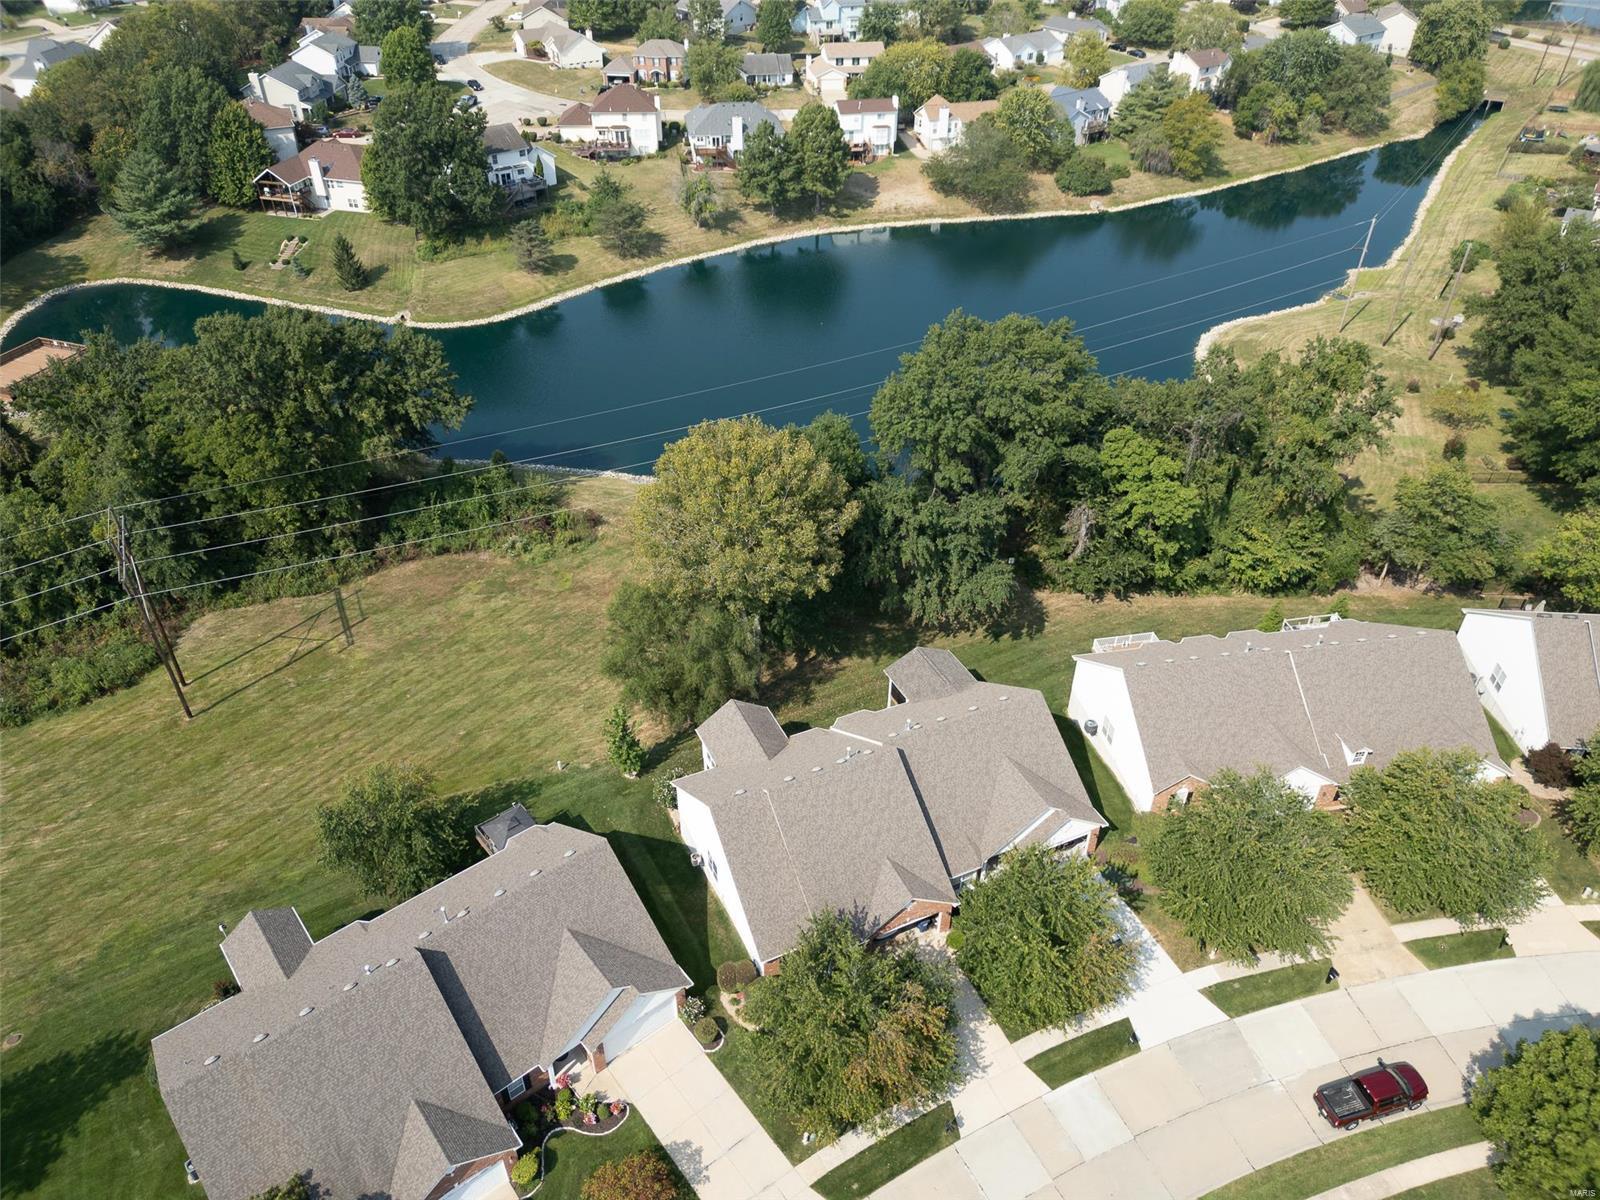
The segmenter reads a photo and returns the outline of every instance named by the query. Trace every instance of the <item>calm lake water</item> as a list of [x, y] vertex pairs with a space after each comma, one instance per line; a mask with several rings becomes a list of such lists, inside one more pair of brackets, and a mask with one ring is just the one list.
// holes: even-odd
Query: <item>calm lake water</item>
[[[773, 423], [802, 422], [827, 409], [855, 415], [860, 428], [874, 389], [931, 324], [958, 306], [988, 319], [1017, 311], [1073, 319], [1105, 372], [1167, 377], [1189, 374], [1195, 340], [1212, 323], [1309, 301], [1333, 287], [1355, 265], [1369, 219], [1377, 216], [1367, 260], [1380, 263], [1403, 240], [1454, 130], [1201, 197], [1099, 216], [992, 222], [809, 237], [727, 255], [606, 287], [540, 312], [483, 326], [436, 332], [476, 407], [442, 452], [478, 459], [499, 448], [513, 459], [553, 465], [647, 471], [663, 445], [698, 420], [756, 411]], [[60, 297], [20, 321], [7, 343], [38, 335], [72, 338], [106, 326], [120, 339], [189, 340], [196, 318], [217, 311], [261, 312], [263, 305], [130, 284]]]

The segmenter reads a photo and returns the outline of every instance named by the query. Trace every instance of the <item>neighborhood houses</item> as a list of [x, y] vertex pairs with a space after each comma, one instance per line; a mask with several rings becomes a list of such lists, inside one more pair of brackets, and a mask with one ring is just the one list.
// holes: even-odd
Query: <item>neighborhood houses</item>
[[1534, 750], [1553, 742], [1566, 750], [1576, 749], [1600, 727], [1600, 614], [1465, 608], [1457, 638], [1483, 704], [1523, 750]]
[[261, 171], [255, 179], [259, 203], [264, 210], [292, 216], [331, 210], [366, 212], [369, 208], [360, 165], [366, 147], [352, 142], [328, 138], [316, 141], [291, 158], [280, 161]]
[[953, 104], [936, 93], [915, 111], [913, 122], [913, 131], [922, 144], [932, 151], [942, 151], [960, 143], [966, 127], [980, 116], [998, 109], [998, 101], [973, 101]]
[[782, 136], [782, 126], [776, 116], [757, 102], [740, 101], [695, 106], [685, 117], [685, 133], [691, 160], [730, 163], [743, 151], [747, 136], [759, 125], [769, 125]]

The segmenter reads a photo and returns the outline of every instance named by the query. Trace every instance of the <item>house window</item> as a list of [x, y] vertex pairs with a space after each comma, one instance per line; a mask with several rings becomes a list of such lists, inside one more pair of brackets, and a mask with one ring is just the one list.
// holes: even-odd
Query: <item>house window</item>
[[1114, 740], [1114, 733], [1113, 726], [1108, 716], [1102, 722], [1102, 731], [1108, 744]]
[[1372, 753], [1370, 749], [1363, 748], [1355, 751], [1350, 754], [1349, 759], [1350, 765], [1354, 766], [1366, 764]]
[[1506, 680], [1506, 673], [1503, 667], [1497, 663], [1490, 675], [1490, 683], [1497, 692], [1501, 690], [1503, 685]]
[[519, 1077], [511, 1082], [507, 1090], [507, 1095], [508, 1099], [514, 1100], [523, 1094], [527, 1089], [526, 1077]]
[[706, 858], [706, 864], [711, 876], [714, 880], [718, 878], [718, 867], [715, 859], [708, 855]]

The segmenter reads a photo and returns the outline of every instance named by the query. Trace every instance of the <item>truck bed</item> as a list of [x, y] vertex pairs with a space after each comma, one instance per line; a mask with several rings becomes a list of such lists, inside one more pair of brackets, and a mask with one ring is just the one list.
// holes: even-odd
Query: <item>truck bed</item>
[[1370, 1100], [1354, 1079], [1344, 1079], [1321, 1087], [1319, 1091], [1332, 1114], [1340, 1119], [1366, 1112], [1371, 1106]]

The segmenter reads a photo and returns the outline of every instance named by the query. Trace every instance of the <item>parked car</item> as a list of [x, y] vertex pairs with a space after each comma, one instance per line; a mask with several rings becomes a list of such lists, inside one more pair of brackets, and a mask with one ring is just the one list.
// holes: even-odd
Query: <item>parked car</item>
[[470, 93], [466, 93], [459, 97], [456, 103], [456, 107], [465, 110], [470, 109], [477, 106], [479, 102], [476, 96]]
[[482, 86], [480, 82], [474, 78], [470, 78], [466, 80], [466, 86], [474, 92], [478, 92], [482, 91]]
[[363, 136], [363, 131], [355, 128], [342, 128], [333, 131], [331, 136], [336, 139], [354, 139]]
[[1136, 59], [1143, 59], [1147, 57], [1147, 52], [1141, 48], [1135, 47], [1128, 47], [1125, 52], [1132, 57]]
[[1114, 41], [1109, 44], [1109, 49], [1119, 52], [1126, 52], [1127, 48], [1125, 43], [1118, 41]]
[[1362, 1122], [1402, 1110], [1418, 1108], [1429, 1096], [1427, 1084], [1416, 1069], [1406, 1062], [1388, 1064], [1380, 1059], [1375, 1067], [1322, 1085], [1317, 1089], [1314, 1099], [1318, 1110], [1331, 1125], [1342, 1130], [1354, 1129]]

